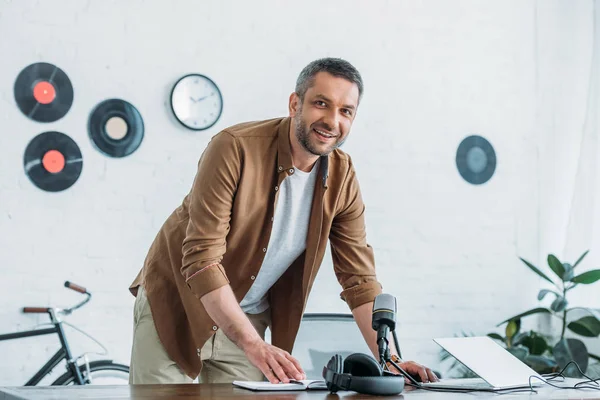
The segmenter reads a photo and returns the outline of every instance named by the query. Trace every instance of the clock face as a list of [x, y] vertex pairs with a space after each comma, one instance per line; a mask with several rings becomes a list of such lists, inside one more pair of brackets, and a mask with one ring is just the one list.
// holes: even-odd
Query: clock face
[[208, 77], [198, 74], [190, 74], [181, 78], [174, 86], [171, 95], [171, 107], [178, 121], [188, 128], [194, 130], [204, 130], [209, 128], [215, 124], [221, 115], [223, 105], [221, 92], [215, 83]]

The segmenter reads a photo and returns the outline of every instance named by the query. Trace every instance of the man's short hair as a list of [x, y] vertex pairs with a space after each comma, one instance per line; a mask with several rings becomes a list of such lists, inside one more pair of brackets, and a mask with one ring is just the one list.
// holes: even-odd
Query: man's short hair
[[340, 58], [322, 58], [314, 61], [309, 64], [302, 70], [297, 79], [295, 91], [303, 102], [307, 90], [313, 85], [315, 76], [320, 72], [326, 72], [334, 76], [343, 78], [357, 85], [359, 92], [359, 103], [363, 93], [363, 83], [361, 75], [353, 65], [346, 61]]

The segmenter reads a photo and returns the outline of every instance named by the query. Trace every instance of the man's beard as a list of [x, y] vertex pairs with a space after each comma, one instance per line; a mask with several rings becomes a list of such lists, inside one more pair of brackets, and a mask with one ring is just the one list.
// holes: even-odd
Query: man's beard
[[[317, 156], [323, 156], [327, 155], [337, 148], [338, 148], [344, 143], [345, 139], [341, 140], [337, 137], [335, 142], [328, 148], [320, 151], [318, 148], [311, 143], [310, 138], [312, 127], [309, 131], [302, 117], [302, 113], [300, 109], [294, 119], [295, 127], [295, 134], [297, 139], [304, 149], [310, 153]], [[331, 129], [324, 125], [324, 130], [331, 131]]]

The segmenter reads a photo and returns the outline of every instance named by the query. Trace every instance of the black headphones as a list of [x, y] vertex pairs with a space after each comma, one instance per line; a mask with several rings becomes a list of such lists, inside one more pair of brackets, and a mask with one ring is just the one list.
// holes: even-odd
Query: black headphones
[[373, 357], [360, 353], [355, 353], [350, 355], [343, 361], [342, 356], [338, 354], [334, 355], [323, 369], [323, 377], [330, 392], [335, 393], [339, 390], [349, 390], [364, 394], [379, 395], [395, 395], [401, 393], [404, 388], [404, 377], [400, 375], [395, 375], [390, 373], [384, 372], [382, 368]]

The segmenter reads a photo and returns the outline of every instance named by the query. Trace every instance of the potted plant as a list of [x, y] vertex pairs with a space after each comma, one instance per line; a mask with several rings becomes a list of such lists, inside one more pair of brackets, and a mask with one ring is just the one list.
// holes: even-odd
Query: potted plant
[[[575, 361], [584, 373], [588, 370], [590, 359], [600, 361], [600, 356], [589, 353], [583, 341], [576, 337], [566, 338], [567, 329], [577, 335], [590, 338], [600, 336], [600, 313], [593, 309], [581, 307], [568, 308], [567, 294], [580, 285], [588, 285], [600, 280], [600, 270], [593, 270], [576, 274], [576, 268], [589, 252], [585, 251], [574, 264], [563, 263], [554, 254], [549, 254], [547, 258], [548, 266], [556, 276], [554, 280], [527, 260], [520, 258], [522, 262], [534, 272], [552, 285], [553, 289], [541, 289], [537, 297], [540, 302], [547, 296], [553, 296], [554, 298], [549, 308], [539, 307], [526, 311], [501, 322], [497, 326], [506, 325], [503, 336], [497, 333], [489, 333], [488, 336], [500, 342], [510, 352], [539, 373], [557, 372], [564, 368], [570, 361]], [[532, 330], [521, 332], [521, 319], [535, 314], [546, 314], [560, 321], [560, 334], [543, 334]], [[454, 375], [469, 377], [473, 374], [455, 361], [452, 367], [456, 371]], [[579, 377], [580, 373], [572, 363], [565, 371], [564, 375]], [[585, 316], [573, 320], [568, 316], [575, 311], [580, 313], [584, 312]], [[446, 360], [451, 357], [448, 353], [442, 352], [441, 359]]]

